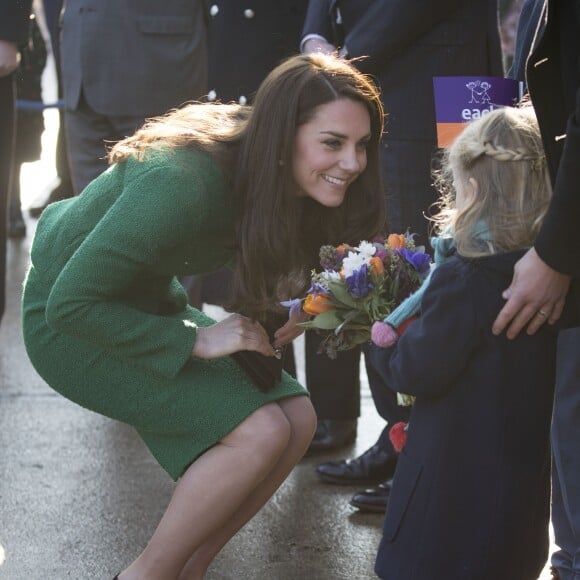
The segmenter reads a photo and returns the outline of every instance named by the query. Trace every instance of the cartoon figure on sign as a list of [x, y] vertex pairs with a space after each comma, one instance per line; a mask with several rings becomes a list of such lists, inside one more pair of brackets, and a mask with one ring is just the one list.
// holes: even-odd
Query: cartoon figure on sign
[[480, 82], [481, 81], [471, 81], [465, 84], [465, 86], [471, 91], [471, 98], [468, 103], [477, 103], [479, 102], [476, 97], [475, 89], [479, 86]]
[[466, 88], [471, 91], [471, 97], [468, 103], [475, 103], [479, 104], [484, 103], [489, 103], [491, 99], [488, 92], [492, 86], [490, 82], [477, 80], [466, 83]]
[[488, 103], [492, 100], [491, 99], [488, 93], [489, 89], [491, 89], [492, 84], [486, 81], [482, 81], [480, 84], [481, 91], [476, 91], [477, 95], [481, 98], [480, 102], [483, 103]]

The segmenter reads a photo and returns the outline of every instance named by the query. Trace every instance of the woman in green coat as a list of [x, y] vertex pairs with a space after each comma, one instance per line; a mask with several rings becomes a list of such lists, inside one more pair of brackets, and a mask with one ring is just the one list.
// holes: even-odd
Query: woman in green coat
[[[366, 240], [384, 227], [378, 153], [383, 120], [381, 104], [373, 83], [343, 60], [319, 55], [293, 57], [278, 67], [263, 81], [253, 106], [192, 104], [154, 120], [110, 150], [111, 167], [86, 187], [80, 196], [48, 206], [37, 226], [23, 298], [23, 322], [26, 347], [34, 367], [53, 389], [84, 407], [134, 426], [159, 463], [178, 483], [166, 512], [143, 553], [118, 576], [122, 580], [201, 579], [219, 550], [271, 497], [307, 449], [317, 423], [305, 389], [286, 373], [267, 393], [257, 387], [231, 355], [249, 350], [269, 358], [302, 332], [295, 315], [270, 337], [261, 322], [281, 301], [303, 293], [310, 269], [316, 265], [320, 244]], [[212, 271], [229, 262], [235, 270], [233, 314], [217, 323], [187, 304], [186, 293], [175, 277]]]

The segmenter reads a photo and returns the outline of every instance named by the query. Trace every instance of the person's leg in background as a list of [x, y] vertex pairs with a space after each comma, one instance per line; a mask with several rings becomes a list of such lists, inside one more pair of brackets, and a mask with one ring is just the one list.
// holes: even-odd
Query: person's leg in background
[[90, 182], [108, 168], [106, 146], [132, 134], [143, 124], [144, 120], [141, 116], [132, 116], [112, 117], [101, 115], [93, 110], [82, 96], [81, 101], [77, 110], [65, 110], [65, 122], [66, 134], [72, 179], [75, 195], [79, 194]]
[[580, 435], [580, 356], [580, 327], [566, 329], [560, 333], [558, 341], [558, 355], [554, 409], [551, 436], [553, 453], [552, 492], [552, 519], [555, 537], [555, 542], [559, 549], [552, 556], [551, 562], [561, 580], [580, 580], [580, 488], [577, 484], [580, 480], [580, 456], [578, 446]]
[[[64, 111], [59, 107], [59, 123], [56, 136], [55, 157], [55, 165], [57, 180], [44, 200], [29, 208], [28, 212], [31, 217], [39, 217], [48, 204], [74, 196], [72, 184], [64, 124], [65, 120]], [[56, 76], [57, 94], [58, 101], [62, 101], [62, 85], [59, 50], [59, 19], [63, 0], [42, 0], [42, 15], [38, 14], [37, 19], [40, 26], [48, 48], [53, 57]]]
[[21, 49], [21, 61], [19, 67], [14, 74], [17, 100], [16, 105], [15, 137], [12, 172], [12, 184], [9, 205], [9, 222], [8, 237], [18, 239], [26, 236], [26, 227], [21, 208], [20, 171], [23, 164], [40, 160], [42, 149], [41, 140], [44, 129], [44, 120], [42, 98], [42, 76], [46, 66], [47, 58], [47, 52], [45, 40], [41, 30], [41, 20], [36, 17], [30, 19], [28, 43]]
[[339, 352], [336, 359], [330, 359], [327, 355], [318, 353], [321, 338], [313, 332], [307, 332], [305, 336], [305, 369], [306, 383], [317, 417], [317, 430], [309, 448], [309, 454], [333, 451], [344, 447], [354, 442], [357, 432], [357, 422], [360, 415], [360, 363], [361, 349], [357, 348], [343, 352]]
[[6, 294], [6, 248], [8, 219], [7, 214], [9, 194], [11, 186], [11, 172], [14, 149], [14, 133], [15, 113], [14, 109], [15, 91], [13, 75], [0, 77], [0, 322], [4, 313]]
[[[61, 200], [74, 196], [66, 141], [65, 120], [65, 115], [63, 110], [59, 108], [59, 129], [57, 135], [55, 157], [55, 163], [57, 175], [59, 179], [59, 183], [51, 192], [49, 196], [49, 202]], [[62, 99], [62, 80], [60, 62], [59, 27], [60, 12], [62, 8], [63, 0], [43, 0], [46, 21], [49, 34], [52, 52], [54, 58], [57, 78], [58, 96], [59, 100]]]

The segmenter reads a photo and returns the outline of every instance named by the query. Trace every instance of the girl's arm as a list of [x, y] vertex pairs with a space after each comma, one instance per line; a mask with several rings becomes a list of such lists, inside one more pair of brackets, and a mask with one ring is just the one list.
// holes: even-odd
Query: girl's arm
[[456, 378], [465, 368], [471, 355], [477, 347], [481, 340], [476, 323], [476, 304], [473, 281], [460, 272], [452, 265], [444, 264], [434, 271], [422, 302], [421, 316], [411, 324], [393, 347], [374, 353], [377, 370], [391, 388], [399, 392], [416, 396], [441, 396], [451, 388]]

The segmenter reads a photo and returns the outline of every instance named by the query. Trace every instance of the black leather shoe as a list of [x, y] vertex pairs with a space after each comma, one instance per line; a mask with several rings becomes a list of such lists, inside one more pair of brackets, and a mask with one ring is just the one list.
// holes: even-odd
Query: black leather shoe
[[347, 420], [333, 420], [325, 419], [317, 421], [317, 428], [313, 439], [308, 450], [308, 454], [325, 452], [339, 449], [354, 442], [357, 432], [357, 419]]
[[393, 450], [384, 450], [377, 443], [357, 458], [346, 460], [323, 463], [317, 467], [317, 473], [324, 482], [342, 485], [371, 485], [380, 483], [392, 477], [394, 473], [397, 461], [397, 456]]
[[391, 479], [376, 486], [357, 493], [351, 499], [350, 504], [355, 507], [364, 512], [385, 513], [392, 484], [392, 479]]

